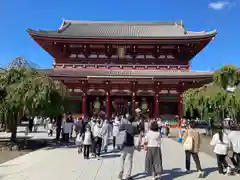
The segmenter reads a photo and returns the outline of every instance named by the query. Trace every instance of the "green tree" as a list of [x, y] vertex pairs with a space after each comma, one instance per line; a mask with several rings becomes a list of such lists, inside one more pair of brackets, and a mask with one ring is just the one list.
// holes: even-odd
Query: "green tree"
[[60, 114], [64, 111], [64, 104], [65, 100], [68, 96], [68, 90], [66, 86], [60, 82], [52, 80], [45, 72], [41, 72], [31, 67], [27, 61], [21, 57], [19, 57], [12, 62], [7, 69], [4, 70], [0, 77], [0, 81], [2, 92], [0, 104], [0, 115], [4, 120], [8, 128], [11, 132], [11, 140], [14, 141], [16, 140], [17, 125], [19, 124], [22, 117], [26, 114], [32, 116], [38, 115], [47, 116], [56, 116]]
[[[190, 89], [185, 92], [183, 98], [185, 114], [190, 111], [193, 111], [193, 109], [198, 112], [200, 118], [205, 119], [208, 117], [212, 117], [220, 121], [227, 117], [237, 120], [240, 115], [239, 110], [240, 112], [240, 90], [239, 86], [240, 78], [239, 72], [237, 67], [233, 65], [227, 65], [214, 72], [213, 77], [213, 83], [204, 86], [200, 88], [194, 89]], [[231, 92], [227, 91], [229, 87], [237, 87], [235, 91]]]

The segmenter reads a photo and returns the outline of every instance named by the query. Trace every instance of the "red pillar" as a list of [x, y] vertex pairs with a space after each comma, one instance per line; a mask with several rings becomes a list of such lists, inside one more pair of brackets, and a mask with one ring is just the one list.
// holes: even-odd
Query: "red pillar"
[[135, 115], [136, 103], [136, 95], [134, 91], [132, 94], [132, 115]]
[[87, 98], [86, 93], [83, 93], [82, 100], [82, 113], [83, 119], [86, 115], [86, 109], [87, 111], [86, 106], [86, 100]]
[[154, 106], [155, 112], [154, 113], [154, 117], [157, 118], [159, 117], [159, 97], [158, 92], [156, 92], [154, 97], [155, 107]]
[[182, 118], [183, 112], [183, 107], [182, 96], [182, 92], [179, 92], [179, 96], [178, 105], [178, 112], [179, 118]]
[[106, 92], [106, 114], [107, 118], [110, 118], [111, 113], [110, 110], [110, 93], [108, 92]]

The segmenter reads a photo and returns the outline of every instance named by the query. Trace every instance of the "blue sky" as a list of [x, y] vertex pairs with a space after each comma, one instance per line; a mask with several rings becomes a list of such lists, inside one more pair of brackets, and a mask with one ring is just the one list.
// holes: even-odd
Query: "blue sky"
[[76, 20], [101, 20], [124, 21], [176, 21], [183, 20], [186, 28], [192, 31], [212, 30], [217, 29], [218, 34], [214, 40], [201, 52], [192, 61], [192, 69], [197, 70], [213, 70], [218, 68], [225, 64], [235, 64], [240, 67], [240, 3], [238, 6], [238, 0], [224, 0], [220, 1], [208, 0], [86, 0], [4, 0], [0, 0], [0, 20], [1, 24], [0, 31], [1, 36], [0, 49], [0, 65], [6, 65], [13, 59], [19, 56], [24, 56], [26, 59], [35, 63], [42, 68], [50, 68], [52, 64], [52, 57], [35, 43], [28, 35], [26, 31], [27, 28], [38, 29], [54, 30], [59, 28], [63, 19]]

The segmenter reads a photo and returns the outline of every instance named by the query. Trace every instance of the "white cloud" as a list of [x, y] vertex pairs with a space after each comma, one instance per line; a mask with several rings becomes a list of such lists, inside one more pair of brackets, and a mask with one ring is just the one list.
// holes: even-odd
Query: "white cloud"
[[220, 10], [225, 8], [229, 6], [229, 2], [225, 1], [220, 1], [216, 2], [213, 2], [208, 5], [209, 8], [216, 10]]

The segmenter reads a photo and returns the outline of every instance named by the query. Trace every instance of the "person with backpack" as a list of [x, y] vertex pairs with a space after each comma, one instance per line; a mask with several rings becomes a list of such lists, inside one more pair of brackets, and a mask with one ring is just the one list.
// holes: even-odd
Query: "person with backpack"
[[121, 169], [119, 175], [119, 179], [123, 179], [125, 161], [127, 156], [128, 156], [127, 160], [129, 161], [129, 168], [127, 172], [127, 175], [126, 180], [130, 180], [132, 179], [131, 172], [132, 174], [133, 157], [135, 148], [134, 137], [137, 133], [137, 127], [133, 125], [133, 124], [135, 117], [129, 115], [128, 120], [126, 123], [121, 124], [120, 131], [125, 131], [125, 135], [123, 143], [123, 147], [121, 151]]
[[196, 129], [196, 125], [197, 125], [195, 121], [193, 121], [189, 123], [189, 127], [184, 134], [182, 138], [183, 147], [185, 151], [185, 160], [186, 170], [189, 171], [190, 171], [191, 157], [192, 155], [194, 162], [195, 162], [198, 173], [198, 177], [201, 178], [202, 178], [204, 174], [201, 166], [200, 161], [198, 154], [200, 147], [201, 140], [200, 138], [200, 134]]
[[[227, 134], [223, 132], [222, 126], [221, 128], [220, 126], [220, 131], [213, 135], [212, 139], [210, 143], [210, 144], [213, 148], [213, 152], [216, 154], [217, 160], [218, 170], [219, 174], [226, 174], [226, 173], [230, 174], [230, 168], [227, 163], [226, 160], [226, 159], [228, 152], [229, 148], [230, 150], [231, 143], [229, 139]], [[226, 172], [225, 170], [226, 168]]]

